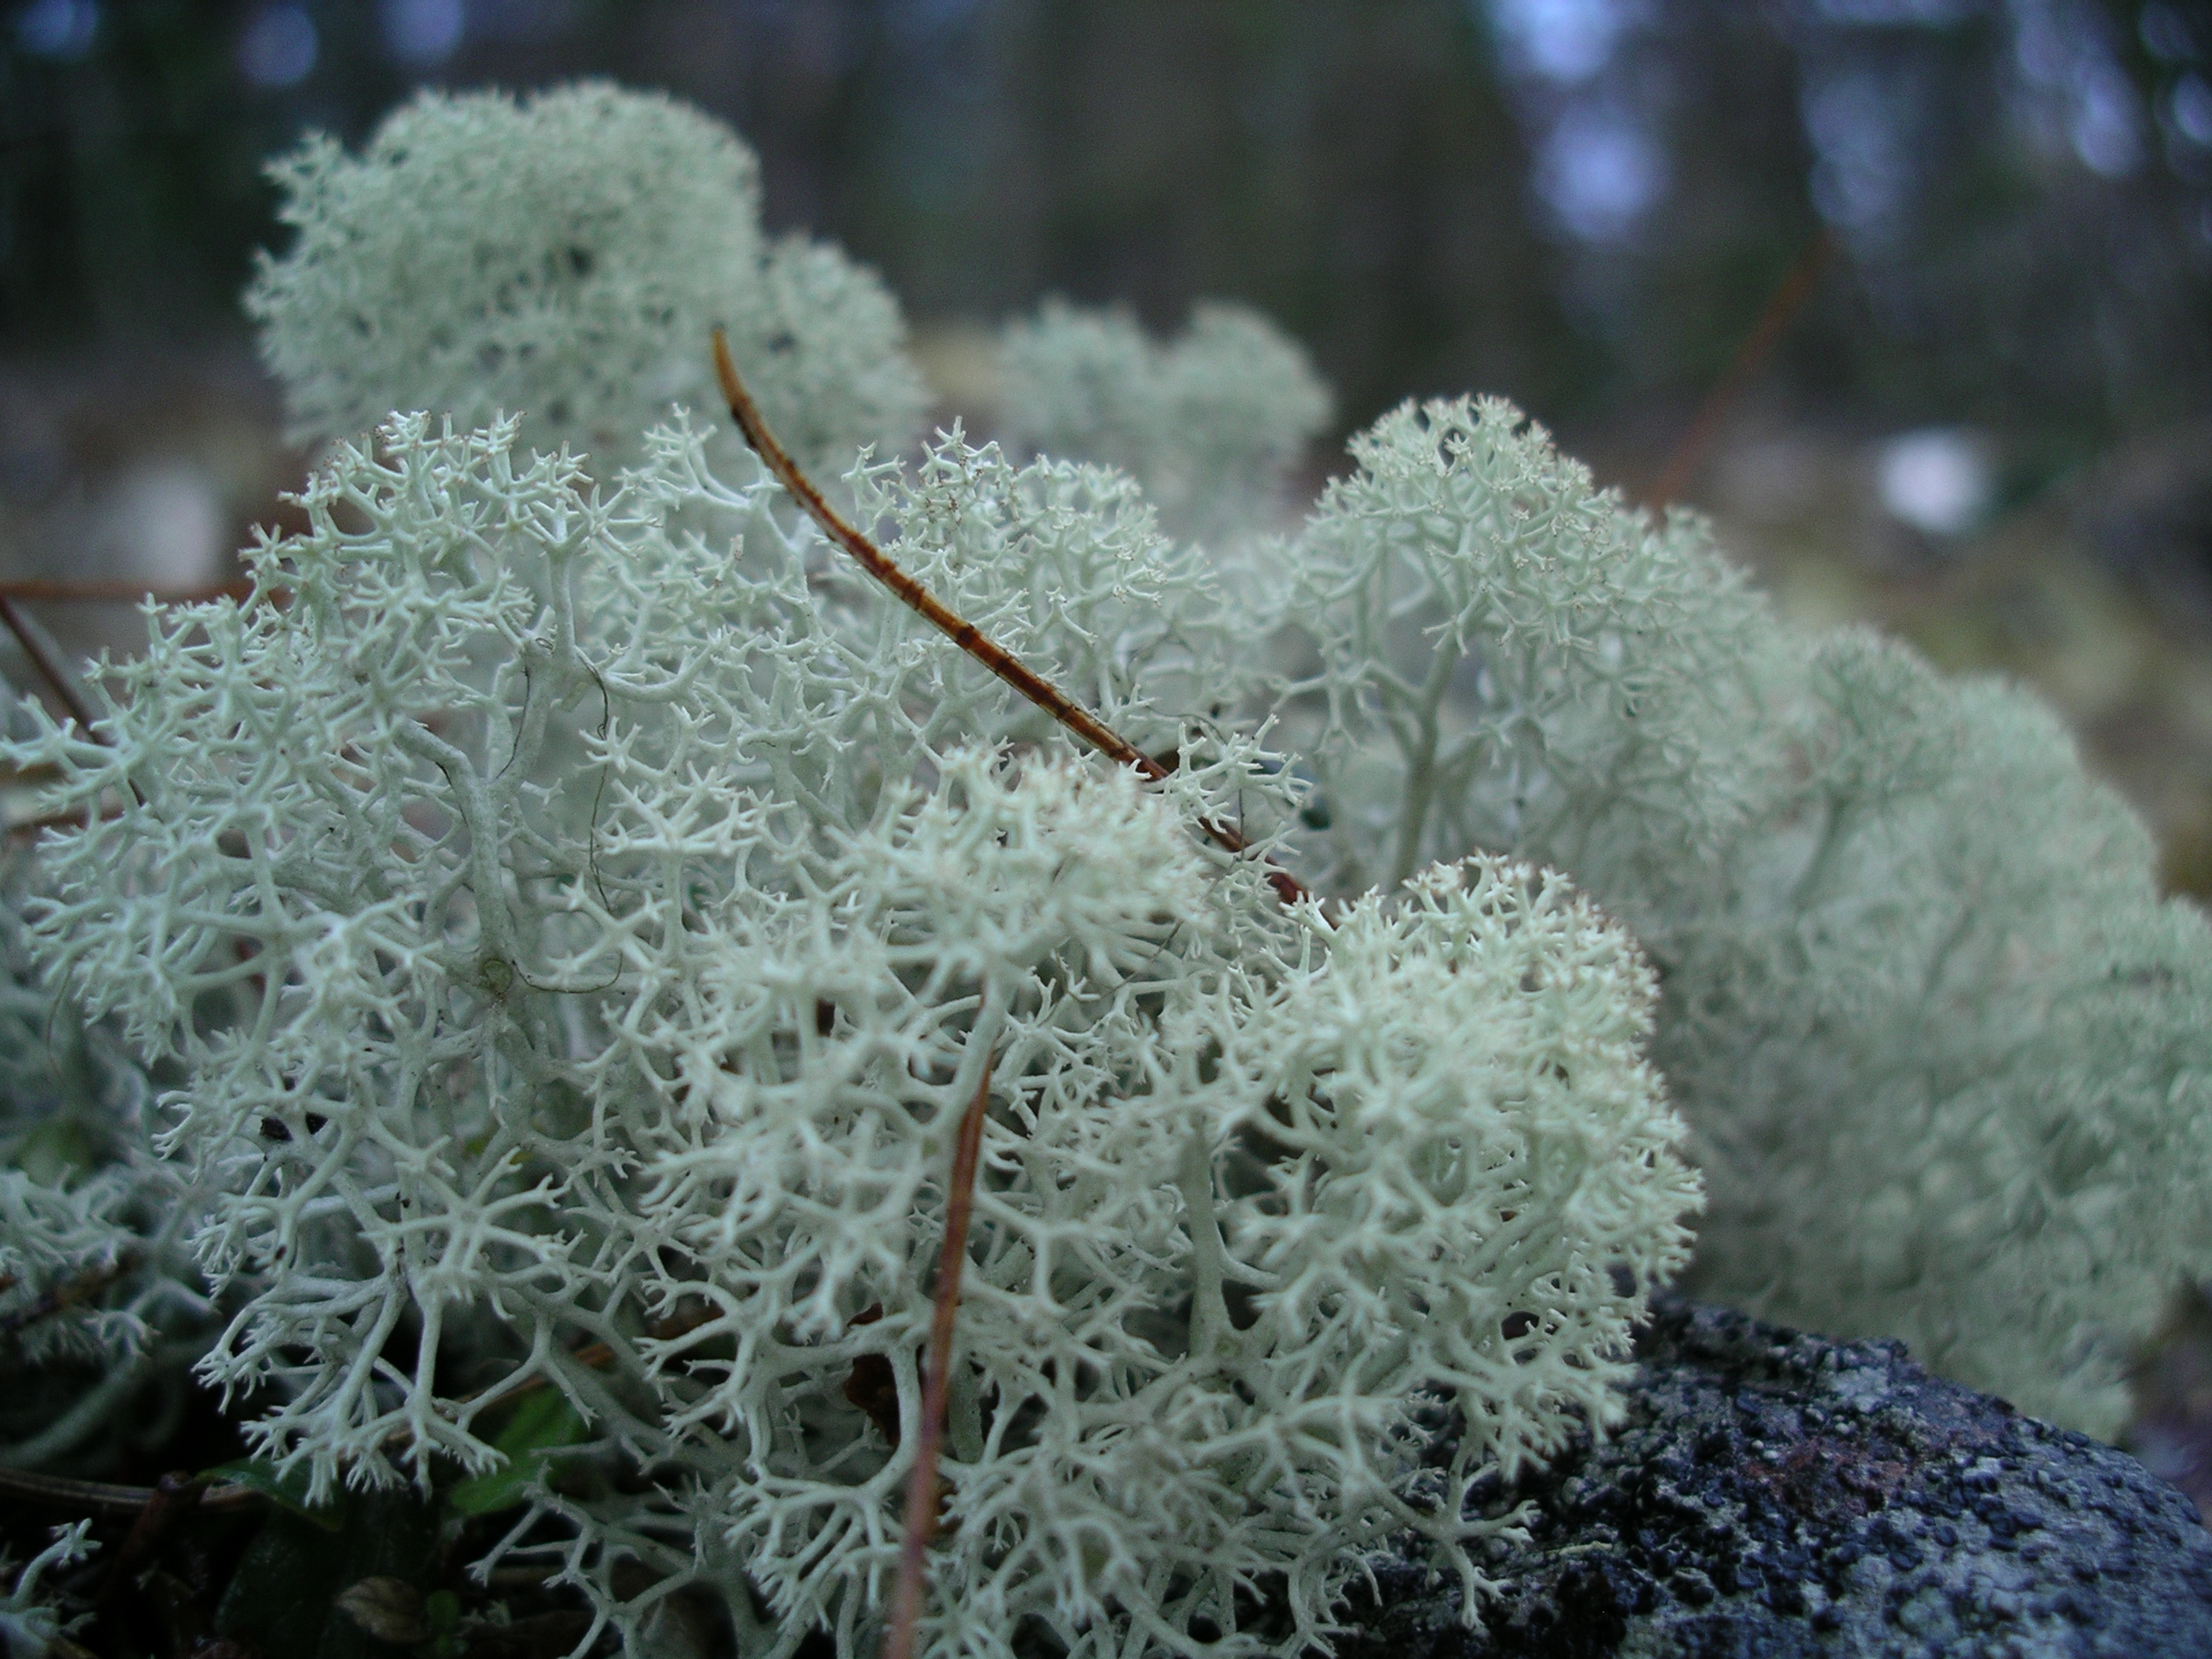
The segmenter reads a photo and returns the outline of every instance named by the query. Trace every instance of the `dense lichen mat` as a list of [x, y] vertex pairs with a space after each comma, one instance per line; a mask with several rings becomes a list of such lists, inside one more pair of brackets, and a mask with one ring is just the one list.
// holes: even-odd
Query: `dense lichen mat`
[[[1364, 1553], [1410, 1533], [1478, 1619], [1516, 1520], [1462, 1502], [1613, 1418], [1633, 1321], [1686, 1264], [1705, 1292], [1833, 1332], [1903, 1336], [1935, 1368], [2080, 1427], [2118, 1424], [2122, 1360], [2175, 1283], [2205, 1268], [2212, 941], [2197, 911], [2159, 900], [2144, 833], [2034, 702], [1998, 684], [1948, 681], [1869, 633], [1802, 638], [1781, 625], [1691, 517], [1631, 511], [1503, 402], [1409, 404], [1369, 428], [1301, 528], [1278, 535], [1271, 503], [1327, 401], [1295, 348], [1247, 313], [1206, 312], [1170, 347], [1115, 319], [1052, 309], [1009, 335], [1012, 436], [1090, 453], [1036, 456], [947, 433], [897, 459], [920, 406], [889, 296], [834, 252], [758, 236], [751, 161], [732, 134], [668, 101], [592, 86], [534, 98], [425, 96], [355, 157], [319, 140], [278, 167], [300, 238], [252, 290], [301, 434], [325, 441], [296, 530], [251, 550], [248, 596], [155, 613], [145, 652], [104, 672], [92, 731], [25, 713], [3, 749], [53, 817], [8, 914], [14, 1164], [0, 1173], [0, 1313], [30, 1375], [21, 1460], [64, 1459], [145, 1378], [191, 1366], [236, 1414], [258, 1481], [305, 1512], [411, 1483], [487, 1569], [561, 1574], [635, 1652], [705, 1590], [751, 1653], [874, 1645], [901, 1552], [958, 1125], [981, 1103], [923, 1633], [943, 1651], [1298, 1651], [1323, 1641]], [[1143, 766], [1114, 766], [858, 570], [748, 451], [679, 400], [705, 395], [718, 324], [779, 428], [896, 568], [1129, 743]], [[109, 1364], [107, 1392], [66, 1398], [69, 1354]]]

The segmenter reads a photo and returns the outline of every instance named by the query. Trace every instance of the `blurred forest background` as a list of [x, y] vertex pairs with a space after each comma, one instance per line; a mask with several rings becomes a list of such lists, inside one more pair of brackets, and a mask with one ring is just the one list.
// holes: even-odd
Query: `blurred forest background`
[[[235, 300], [256, 248], [280, 242], [262, 161], [314, 127], [356, 143], [416, 85], [530, 87], [592, 73], [669, 90], [731, 120], [762, 154], [770, 226], [810, 228], [879, 266], [902, 299], [947, 414], [989, 416], [988, 328], [1048, 294], [1129, 304], [1154, 328], [1175, 328], [1195, 297], [1231, 295], [1261, 306], [1308, 345], [1335, 386], [1346, 432], [1406, 396], [1478, 389], [1509, 394], [1630, 495], [1698, 505], [1797, 616], [1883, 620], [1950, 668], [1999, 668], [2036, 682], [2075, 720], [2094, 764], [2130, 793], [2158, 828], [2177, 888], [2212, 890], [2212, 9], [2200, 0], [3, 0], [0, 12], [0, 575], [191, 586], [224, 579], [232, 551], [300, 475]], [[73, 646], [130, 639], [138, 624], [118, 608], [47, 605], [39, 613]]]

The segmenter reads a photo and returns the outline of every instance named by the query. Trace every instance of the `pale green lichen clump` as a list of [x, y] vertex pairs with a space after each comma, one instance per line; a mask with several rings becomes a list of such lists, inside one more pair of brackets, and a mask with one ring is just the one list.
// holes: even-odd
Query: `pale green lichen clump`
[[[789, 1639], [818, 1625], [865, 1650], [895, 1553], [952, 1125], [988, 1071], [990, 1103], [945, 1470], [951, 1530], [933, 1554], [932, 1627], [947, 1646], [994, 1652], [1028, 1626], [1080, 1652], [1200, 1648], [1269, 1584], [1296, 1610], [1291, 1632], [1230, 1646], [1293, 1651], [1320, 1637], [1361, 1553], [1412, 1527], [1478, 1590], [1461, 1500], [1472, 1480], [1553, 1449], [1582, 1417], [1603, 1421], [1644, 1295], [1683, 1261], [1696, 1193], [1657, 1075], [1642, 1060], [1653, 987], [1626, 937], [1554, 876], [1479, 858], [1335, 912], [1282, 903], [1261, 860], [1212, 851], [1194, 825], [1237, 813], [1264, 851], [1298, 805], [1289, 775], [1248, 738], [1185, 720], [1189, 682], [1240, 625], [1111, 475], [943, 444], [915, 471], [854, 475], [902, 565], [1144, 738], [1182, 742], [1166, 788], [1073, 754], [986, 673], [836, 562], [766, 481], [721, 482], [681, 425], [611, 495], [565, 460], [516, 456], [512, 426], [457, 435], [411, 418], [336, 453], [303, 499], [311, 530], [254, 552], [255, 597], [169, 613], [122, 680], [105, 746], [60, 730], [21, 752], [62, 771], [55, 806], [115, 805], [50, 842], [38, 927], [52, 969], [151, 1057], [181, 1067], [173, 1150], [216, 1189], [201, 1248], [240, 1310], [201, 1368], [211, 1383], [276, 1394], [252, 1437], [325, 1486], [493, 1466], [455, 1354], [566, 1389], [598, 1438], [650, 1474], [641, 1493], [539, 1498], [570, 1523], [569, 1567], [630, 1627], [678, 1583], [703, 1574], [750, 1620], [750, 1584]], [[1419, 1402], [1440, 1392], [1468, 1425], [1441, 1482], [1417, 1487]], [[896, 1443], [845, 1392], [860, 1359], [879, 1355], [896, 1387]], [[618, 1602], [610, 1577], [626, 1557], [667, 1575], [644, 1598]], [[400, 1329], [421, 1332], [411, 1369], [386, 1357]], [[614, 1350], [607, 1372], [570, 1356], [583, 1339]]]
[[[1127, 322], [1052, 310], [1009, 338], [1010, 432], [1130, 466], [1215, 553], [1161, 538], [1139, 485], [1109, 470], [940, 441], [905, 467], [856, 456], [916, 408], [886, 298], [832, 252], [758, 243], [749, 159], [726, 132], [665, 100], [592, 87], [512, 101], [425, 96], [355, 160], [318, 143], [286, 165], [301, 240], [254, 295], [302, 433], [337, 439], [303, 499], [311, 528], [254, 550], [255, 598], [160, 615], [146, 655], [112, 669], [106, 744], [49, 726], [3, 753], [56, 777], [32, 915], [43, 970], [176, 1086], [155, 1113], [62, 1091], [120, 1147], [90, 1176], [0, 1176], [22, 1292], [151, 1240], [70, 1340], [189, 1343], [206, 1290], [169, 1247], [190, 1228], [228, 1322], [202, 1374], [273, 1401], [249, 1433], [324, 1487], [491, 1468], [501, 1389], [542, 1378], [589, 1422], [582, 1462], [624, 1478], [541, 1482], [509, 1545], [552, 1553], [644, 1652], [660, 1602], [688, 1583], [722, 1592], [747, 1654], [785, 1653], [821, 1627], [849, 1655], [872, 1643], [895, 1560], [953, 1123], [988, 1078], [984, 1161], [962, 1306], [929, 1621], [939, 1650], [997, 1653], [1041, 1632], [1076, 1653], [1297, 1651], [1321, 1642], [1362, 1552], [1411, 1528], [1482, 1602], [1468, 1482], [1548, 1455], [1577, 1418], [1607, 1420], [1632, 1318], [1686, 1255], [1700, 1164], [1712, 1192], [1692, 1282], [1778, 1318], [1906, 1340], [1946, 1372], [2101, 1433], [2123, 1419], [2122, 1362], [2176, 1283], [2212, 1273], [2212, 932], [2153, 885], [2148, 837], [2031, 699], [1996, 684], [1945, 682], [1898, 646], [1786, 630], [1689, 519], [1632, 514], [1504, 403], [1409, 404], [1376, 423], [1297, 535], [1255, 534], [1323, 396], [1296, 349], [1247, 316], [1206, 312], [1182, 345], [1153, 347]], [[742, 450], [665, 407], [703, 391], [714, 319], [769, 406], [913, 576], [1149, 753], [1174, 761], [1157, 788], [1097, 760], [842, 562]], [[1426, 1468], [1437, 1394], [1460, 1430], [1449, 1459]], [[1211, 848], [1200, 822], [1241, 825], [1249, 855]], [[1261, 1593], [1290, 1613], [1263, 1641], [1248, 1618]], [[1280, 902], [1285, 870], [1322, 900]]]
[[2159, 896], [2151, 837], [2117, 793], [2087, 777], [2059, 720], [2022, 691], [1990, 680], [1945, 681], [1903, 647], [1846, 630], [1806, 650], [1784, 726], [1800, 763], [1719, 845], [1719, 878], [1695, 894], [1669, 894], [1673, 919], [1644, 933], [1668, 970], [1675, 1007], [1656, 1049], [1685, 1105], [1715, 1198], [1694, 1281], [1700, 1291], [1812, 1328], [1905, 1337], [1924, 1364], [2060, 1422], [2112, 1438], [2130, 1414], [2126, 1372], [2181, 1284], [2212, 1276], [2212, 930], [2196, 905]]
[[1199, 304], [1182, 334], [1172, 342], [1156, 342], [1124, 311], [1085, 311], [1054, 301], [1004, 329], [1000, 343], [1000, 432], [1024, 450], [1111, 464], [1137, 479], [1171, 532], [1218, 545], [1276, 528], [1289, 476], [1331, 417], [1333, 398], [1301, 347], [1250, 307], [1218, 301]]
[[799, 237], [771, 239], [762, 230], [757, 161], [729, 129], [676, 100], [587, 82], [528, 95], [425, 92], [387, 118], [357, 157], [325, 136], [313, 137], [272, 167], [295, 238], [281, 258], [264, 256], [246, 303], [262, 327], [263, 356], [284, 387], [293, 440], [362, 439], [393, 410], [426, 410], [471, 427], [515, 413], [525, 447], [588, 453], [606, 477], [641, 456], [643, 434], [675, 403], [711, 397], [713, 379], [697, 344], [714, 325], [726, 326], [764, 409], [796, 454], [838, 475], [864, 443], [897, 448], [917, 431], [928, 395], [905, 352], [897, 305], [877, 277], [834, 248]]
[[1624, 509], [1506, 404], [1462, 401], [1402, 408], [1352, 441], [1358, 471], [1329, 488], [1305, 530], [1277, 559], [1276, 728], [1316, 775], [1301, 864], [1341, 887], [1389, 879], [1482, 846], [1565, 868], [1634, 930], [1665, 983], [1655, 1052], [1692, 1127], [1693, 1155], [1712, 1186], [1691, 1285], [1772, 1318], [1836, 1334], [1903, 1337], [1931, 1367], [2064, 1423], [2110, 1437], [2126, 1421], [2125, 1366], [2179, 1285], [2212, 1271], [2212, 931], [2193, 904], [2159, 897], [2150, 838], [2117, 794], [2087, 777], [2061, 725], [2023, 691], [1990, 681], [1945, 681], [1904, 647], [1855, 630], [1804, 639], [1778, 622], [1686, 514], [1658, 526]]

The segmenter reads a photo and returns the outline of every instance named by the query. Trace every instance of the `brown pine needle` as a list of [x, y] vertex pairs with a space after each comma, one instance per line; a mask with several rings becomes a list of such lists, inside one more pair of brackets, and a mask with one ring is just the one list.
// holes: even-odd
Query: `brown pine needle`
[[[457, 1397], [453, 1403], [462, 1405], [481, 1402], [487, 1407], [503, 1405], [554, 1386], [554, 1378], [541, 1370], [517, 1382], [499, 1383]], [[716, 1316], [712, 1311], [699, 1311], [678, 1316], [647, 1326], [647, 1334], [663, 1340], [687, 1334]], [[568, 1358], [582, 1366], [596, 1370], [610, 1365], [616, 1358], [616, 1350], [604, 1340], [571, 1350]], [[401, 1447], [411, 1442], [411, 1434], [404, 1430], [395, 1431], [386, 1444]]]
[[988, 1056], [978, 1087], [960, 1122], [948, 1190], [945, 1234], [939, 1256], [919, 1437], [907, 1492], [904, 1528], [891, 1616], [883, 1659], [912, 1659], [921, 1610], [926, 1553], [937, 1530], [939, 1497], [939, 1463], [947, 1406], [955, 1324], [993, 1064]]
[[85, 1270], [52, 1287], [21, 1308], [0, 1319], [0, 1337], [11, 1337], [29, 1326], [97, 1296], [138, 1265], [140, 1257], [133, 1251], [123, 1252], [112, 1261]]
[[1644, 506], [1663, 511], [1698, 475], [1722, 423], [1780, 341], [1790, 325], [1815, 290], [1835, 252], [1834, 238], [1825, 227], [1814, 236], [1771, 295], [1660, 473], [1641, 495]]
[[41, 632], [29, 623], [12, 597], [0, 592], [0, 619], [15, 636], [30, 665], [51, 689], [66, 713], [76, 721], [88, 738], [103, 744], [109, 740], [97, 730], [94, 714], [69, 672], [52, 653]]
[[[1088, 711], [944, 604], [892, 562], [871, 538], [837, 513], [773, 434], [736, 368], [722, 328], [712, 335], [715, 370], [730, 411], [746, 441], [780, 483], [830, 539], [897, 598], [1025, 699], [1115, 763], [1133, 768], [1149, 781], [1160, 782], [1170, 775], [1167, 768], [1139, 750]], [[1245, 854], [1250, 844], [1240, 832], [1212, 818], [1200, 818], [1199, 828], [1232, 856]], [[1271, 861], [1267, 878], [1286, 904], [1305, 896], [1301, 884]]]
[[113, 1620], [143, 1570], [152, 1564], [158, 1549], [182, 1517], [201, 1505], [206, 1494], [205, 1479], [180, 1469], [161, 1475], [146, 1504], [140, 1509], [121, 1546], [102, 1573], [94, 1598], [95, 1617], [102, 1624]]
[[[15, 599], [0, 591], [0, 620], [15, 636], [23, 653], [89, 741], [112, 747], [112, 738], [98, 728], [94, 715], [76, 680], [53, 653], [51, 639], [22, 612]], [[133, 780], [125, 780], [135, 801], [143, 806], [146, 801], [143, 792]]]
[[[0, 1494], [18, 1501], [59, 1510], [128, 1520], [134, 1517], [157, 1497], [157, 1488], [131, 1486], [0, 1468]], [[263, 1492], [242, 1485], [218, 1485], [204, 1488], [198, 1507], [205, 1510], [229, 1510], [258, 1506], [265, 1501]]]

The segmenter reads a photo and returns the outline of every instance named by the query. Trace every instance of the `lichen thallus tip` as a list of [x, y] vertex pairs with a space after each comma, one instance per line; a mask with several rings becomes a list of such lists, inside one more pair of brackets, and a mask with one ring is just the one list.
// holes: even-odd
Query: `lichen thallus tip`
[[[1133, 768], [1151, 782], [1168, 778], [1169, 769], [1136, 747], [941, 601], [894, 562], [871, 538], [839, 514], [772, 433], [733, 362], [724, 329], [711, 332], [714, 367], [722, 393], [743, 435], [769, 471], [834, 544], [844, 550], [863, 569], [973, 659], [1067, 730], [1116, 763]], [[1200, 817], [1197, 827], [1232, 857], [1247, 854], [1251, 844], [1239, 831], [1215, 818]], [[1285, 904], [1306, 897], [1306, 890], [1292, 874], [1267, 859], [1266, 877]]]

